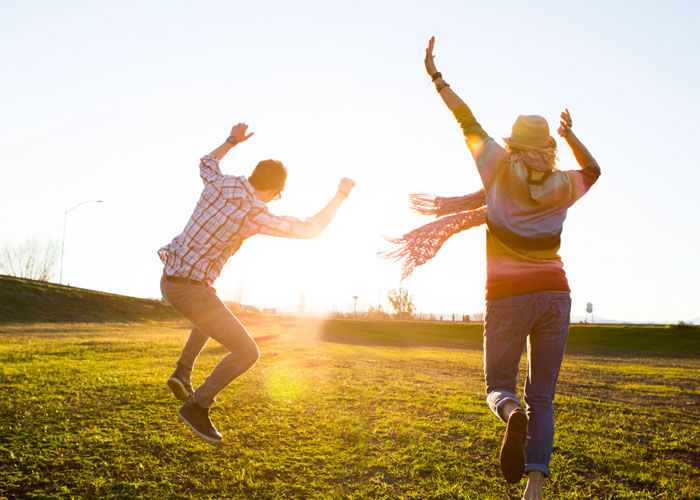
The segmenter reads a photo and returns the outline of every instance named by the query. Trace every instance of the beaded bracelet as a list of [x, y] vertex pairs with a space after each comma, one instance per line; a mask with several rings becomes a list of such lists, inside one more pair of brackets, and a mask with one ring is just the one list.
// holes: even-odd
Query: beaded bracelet
[[443, 81], [443, 82], [440, 83], [436, 85], [436, 89], [439, 94], [444, 88], [451, 86], [449, 84]]
[[436, 73], [432, 75], [432, 80], [433, 82], [437, 79], [442, 77], [442, 74], [440, 72], [436, 72]]

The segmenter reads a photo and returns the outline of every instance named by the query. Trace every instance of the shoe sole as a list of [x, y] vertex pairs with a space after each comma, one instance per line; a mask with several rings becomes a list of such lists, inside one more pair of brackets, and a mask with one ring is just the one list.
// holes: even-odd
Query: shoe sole
[[183, 422], [198, 436], [202, 439], [210, 443], [215, 444], [219, 444], [223, 441], [220, 439], [212, 438], [204, 434], [199, 431], [181, 414], [178, 409], [178, 416], [182, 422]]
[[513, 484], [518, 483], [522, 478], [525, 471], [526, 459], [524, 448], [526, 442], [528, 421], [527, 416], [524, 412], [518, 411], [512, 413], [508, 421], [505, 435], [500, 454], [500, 467], [507, 482]]
[[172, 377], [168, 379], [167, 384], [172, 391], [176, 398], [184, 402], [188, 401], [190, 397], [190, 394], [184, 385], [181, 381]]

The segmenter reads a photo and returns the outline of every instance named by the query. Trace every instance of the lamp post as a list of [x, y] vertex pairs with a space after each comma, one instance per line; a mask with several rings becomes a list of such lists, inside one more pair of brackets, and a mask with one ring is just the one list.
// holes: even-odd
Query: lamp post
[[354, 302], [354, 319], [356, 319], [357, 307], [357, 299], [360, 297], [356, 296], [353, 296]]
[[77, 205], [64, 212], [64, 217], [63, 232], [61, 252], [61, 262], [59, 283], [62, 284], [63, 282], [63, 272], [64, 250], [65, 244], [66, 224], [67, 214], [72, 211], [85, 204], [92, 203], [102, 203], [102, 200], [89, 200], [80, 203]]

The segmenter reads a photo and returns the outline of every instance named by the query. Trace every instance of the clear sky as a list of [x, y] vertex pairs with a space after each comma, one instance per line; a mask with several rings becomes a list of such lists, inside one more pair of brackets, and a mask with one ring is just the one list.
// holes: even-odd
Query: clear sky
[[[505, 137], [518, 114], [541, 114], [554, 130], [560, 110], [570, 108], [576, 132], [600, 163], [603, 175], [588, 195], [570, 210], [564, 229], [561, 252], [573, 292], [573, 315], [583, 315], [586, 302], [592, 301], [596, 316], [631, 321], [675, 322], [700, 317], [700, 224], [698, 138], [700, 71], [700, 2], [603, 1], [573, 2], [376, 1], [335, 2], [27, 1], [0, 4], [0, 138], [2, 245], [32, 238], [61, 242], [64, 211], [85, 200], [104, 199], [102, 204], [86, 204], [67, 215], [64, 280], [73, 285], [135, 296], [160, 297], [158, 282], [163, 268], [155, 252], [182, 230], [201, 191], [197, 160], [222, 142], [233, 124], [246, 121], [256, 136], [233, 150], [221, 164], [225, 174], [249, 174], [259, 159], [283, 160], [290, 173], [283, 199], [269, 205], [274, 213], [307, 217], [330, 200], [341, 176], [354, 177], [357, 187], [320, 239], [301, 241], [255, 236], [229, 262], [216, 285], [221, 296], [261, 306], [296, 307], [302, 293], [310, 310], [351, 310], [354, 294], [361, 309], [384, 301], [387, 291], [399, 285], [400, 266], [376, 258], [376, 252], [390, 247], [381, 236], [397, 236], [429, 220], [408, 211], [406, 195], [417, 190], [455, 196], [477, 190], [481, 185], [457, 124], [432, 87], [422, 64], [428, 38], [435, 34], [437, 67], [493, 138]], [[403, 283], [423, 312], [470, 313], [482, 311], [485, 279], [484, 228], [476, 228], [452, 237], [433, 260]], [[560, 169], [575, 168], [575, 160], [561, 140]]]

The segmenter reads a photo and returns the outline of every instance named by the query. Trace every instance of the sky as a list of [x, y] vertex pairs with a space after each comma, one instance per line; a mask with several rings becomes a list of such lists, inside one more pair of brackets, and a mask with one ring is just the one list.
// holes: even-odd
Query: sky
[[[351, 311], [356, 295], [358, 309], [387, 305], [386, 294], [400, 285], [400, 265], [377, 258], [377, 252], [391, 248], [385, 237], [398, 236], [430, 220], [409, 211], [406, 196], [414, 191], [458, 196], [480, 189], [480, 181], [457, 124], [434, 90], [423, 64], [428, 38], [436, 36], [436, 65], [490, 135], [500, 141], [519, 114], [542, 114], [554, 131], [561, 109], [570, 109], [576, 133], [601, 165], [602, 176], [590, 192], [569, 211], [562, 238], [561, 254], [572, 290], [573, 316], [584, 316], [587, 301], [592, 303], [596, 317], [635, 322], [676, 322], [700, 318], [700, 224], [698, 138], [700, 71], [700, 2], [620, 1], [559, 2], [391, 1], [320, 2], [43, 1], [2, 2], [0, 11], [0, 169], [0, 245], [16, 245], [31, 238], [64, 246], [63, 281], [75, 286], [134, 296], [160, 298], [159, 279], [163, 268], [155, 252], [182, 231], [201, 192], [198, 159], [220, 145], [236, 122], [247, 122], [255, 137], [233, 149], [220, 165], [225, 174], [249, 175], [257, 162], [268, 157], [283, 161], [290, 173], [283, 198], [268, 205], [273, 214], [313, 216], [334, 195], [340, 177], [352, 177], [358, 185], [319, 239], [294, 241], [255, 235], [231, 258], [215, 286], [223, 299], [296, 311], [303, 295], [307, 311]], [[453, 235], [436, 257], [403, 282], [421, 312], [471, 314], [484, 311], [485, 255], [484, 227]], [[572, 153], [560, 139], [560, 169], [577, 168]]]

